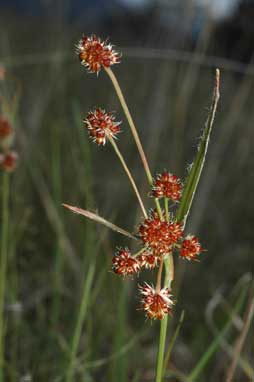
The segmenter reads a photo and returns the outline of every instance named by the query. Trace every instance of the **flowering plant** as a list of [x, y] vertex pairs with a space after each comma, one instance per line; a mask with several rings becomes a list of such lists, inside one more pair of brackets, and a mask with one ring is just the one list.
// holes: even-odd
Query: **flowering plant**
[[[91, 37], [82, 37], [77, 46], [77, 52], [82, 65], [86, 67], [89, 72], [98, 74], [103, 69], [109, 76], [115, 89], [129, 125], [148, 179], [150, 190], [148, 194], [154, 203], [154, 209], [147, 211], [135, 181], [118, 146], [116, 139], [119, 132], [121, 122], [116, 122], [114, 115], [101, 108], [90, 111], [83, 121], [89, 135], [96, 144], [105, 145], [108, 141], [112, 146], [122, 165], [128, 177], [141, 209], [143, 217], [139, 225], [138, 231], [132, 234], [91, 212], [65, 204], [66, 208], [101, 223], [118, 232], [135, 240], [137, 248], [134, 254], [127, 248], [119, 247], [113, 256], [112, 263], [112, 268], [115, 273], [123, 278], [137, 276], [144, 268], [149, 270], [157, 268], [155, 286], [146, 283], [139, 285], [141, 300], [140, 305], [147, 318], [161, 320], [161, 330], [157, 363], [156, 382], [161, 382], [163, 376], [165, 343], [168, 315], [172, 314], [172, 310], [175, 303], [172, 292], [172, 283], [174, 279], [174, 256], [178, 255], [182, 259], [190, 261], [197, 261], [200, 254], [204, 251], [197, 237], [190, 233], [184, 238], [184, 229], [186, 221], [204, 162], [209, 138], [219, 97], [219, 69], [216, 70], [215, 85], [212, 103], [198, 150], [196, 158], [184, 183], [177, 176], [168, 171], [159, 173], [153, 177], [135, 125], [118, 82], [111, 68], [115, 64], [120, 63], [120, 56], [107, 41], [103, 41], [93, 34]], [[170, 206], [178, 206], [176, 214], [170, 211]], [[163, 270], [165, 275], [163, 281]]]

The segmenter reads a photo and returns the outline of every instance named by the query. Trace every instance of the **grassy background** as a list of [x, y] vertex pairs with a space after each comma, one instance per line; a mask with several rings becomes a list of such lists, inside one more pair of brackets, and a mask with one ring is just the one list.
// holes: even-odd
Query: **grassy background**
[[[6, 381], [64, 381], [69, 363], [73, 336], [84, 290], [84, 317], [75, 368], [75, 381], [117, 381], [153, 381], [158, 329], [158, 324], [146, 322], [142, 313], [138, 310], [137, 281], [123, 281], [110, 272], [112, 255], [116, 245], [132, 245], [128, 240], [64, 210], [60, 204], [64, 202], [97, 211], [104, 217], [133, 232], [141, 215], [131, 189], [110, 146], [99, 148], [90, 141], [82, 125], [82, 119], [93, 106], [100, 106], [116, 111], [118, 119], [123, 121], [119, 144], [144, 196], [149, 191], [139, 158], [117, 99], [108, 78], [102, 72], [98, 77], [86, 74], [73, 53], [73, 46], [80, 34], [47, 43], [47, 36], [54, 36], [49, 32], [40, 41], [40, 46], [34, 43], [36, 37], [27, 32], [15, 35], [17, 25], [7, 24], [2, 37], [2, 60], [8, 71], [20, 81], [22, 87], [16, 124], [16, 142], [20, 157], [20, 166], [11, 178], [10, 223], [6, 304]], [[222, 328], [241, 290], [246, 290], [252, 279], [254, 266], [253, 250], [251, 246], [253, 206], [253, 158], [251, 150], [253, 145], [253, 72], [238, 72], [221, 67], [221, 98], [204, 170], [186, 230], [199, 236], [202, 244], [208, 250], [197, 264], [177, 264], [175, 291], [178, 302], [170, 325], [172, 334], [184, 308], [185, 320], [174, 348], [171, 368], [189, 374], [216, 336], [216, 328]], [[201, 64], [174, 57], [144, 58], [141, 50], [136, 58], [128, 50], [115, 70], [139, 130], [153, 173], [167, 169], [184, 178], [187, 173], [187, 166], [192, 162], [210, 102], [214, 71], [213, 64], [205, 59]], [[198, 380], [203, 381], [222, 381], [232, 358], [223, 344], [218, 347]], [[252, 324], [242, 355], [249, 363], [253, 362], [253, 341], [254, 329]], [[241, 329], [239, 321], [226, 337], [226, 345], [233, 345]], [[234, 380], [244, 382], [249, 380], [240, 366]], [[14, 92], [15, 82], [7, 77], [5, 84], [9, 92]], [[55, 46], [62, 54], [55, 59]], [[240, 313], [244, 312], [247, 302], [245, 298]], [[6, 96], [6, 89], [1, 83], [1, 93]], [[141, 274], [140, 279], [147, 279], [151, 275]], [[146, 207], [152, 204], [146, 197]]]

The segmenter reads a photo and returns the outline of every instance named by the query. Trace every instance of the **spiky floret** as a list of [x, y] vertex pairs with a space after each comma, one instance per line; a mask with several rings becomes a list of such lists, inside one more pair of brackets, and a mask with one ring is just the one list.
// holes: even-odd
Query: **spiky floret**
[[198, 238], [193, 235], [187, 235], [185, 239], [184, 239], [182, 243], [181, 248], [179, 255], [182, 258], [186, 259], [190, 261], [192, 260], [196, 260], [198, 256], [203, 250], [200, 243], [199, 244]]
[[150, 269], [150, 270], [153, 269], [159, 265], [160, 260], [160, 256], [156, 255], [153, 251], [148, 249], [148, 250], [143, 252], [143, 253], [136, 257], [139, 262], [141, 267], [143, 268]]
[[88, 130], [90, 136], [93, 140], [95, 142], [99, 145], [105, 145], [108, 136], [115, 137], [120, 131], [120, 126], [121, 122], [116, 122], [114, 117], [112, 113], [107, 113], [104, 109], [98, 108], [93, 111], [89, 112], [87, 116], [83, 121]]
[[8, 137], [12, 134], [13, 130], [13, 129], [9, 121], [9, 120], [2, 116], [0, 116], [0, 139], [4, 139]]
[[183, 228], [181, 223], [175, 221], [171, 215], [170, 222], [165, 221], [161, 221], [158, 215], [154, 211], [150, 214], [149, 218], [144, 220], [143, 224], [140, 225], [139, 231], [139, 235], [145, 245], [149, 247], [153, 250], [155, 254], [159, 255], [166, 254], [172, 251], [172, 246], [179, 241], [183, 234]]
[[139, 261], [132, 256], [131, 253], [128, 248], [119, 248], [115, 254], [112, 260], [112, 269], [116, 274], [124, 276], [129, 276], [139, 272], [140, 270], [140, 266]]
[[160, 198], [165, 197], [174, 201], [175, 202], [179, 201], [181, 197], [182, 189], [182, 184], [179, 178], [169, 172], [164, 172], [161, 174], [157, 174], [157, 175], [153, 182], [152, 191], [152, 196], [156, 198]]
[[15, 151], [9, 151], [3, 154], [0, 154], [0, 165], [3, 170], [7, 172], [13, 172], [16, 168], [17, 167], [18, 155]]
[[101, 69], [102, 66], [108, 68], [113, 65], [120, 62], [120, 54], [114, 51], [112, 45], [106, 41], [102, 41], [100, 38], [95, 35], [91, 35], [90, 37], [86, 36], [82, 37], [77, 46], [77, 53], [82, 65], [86, 66], [89, 72], [98, 73]]
[[173, 304], [174, 304], [171, 298], [172, 296], [170, 293], [168, 288], [164, 288], [157, 292], [153, 287], [146, 283], [143, 285], [139, 285], [139, 290], [142, 297], [141, 304], [142, 308], [145, 312], [147, 317], [151, 319], [157, 319], [161, 320], [166, 314], [170, 314], [172, 309]]

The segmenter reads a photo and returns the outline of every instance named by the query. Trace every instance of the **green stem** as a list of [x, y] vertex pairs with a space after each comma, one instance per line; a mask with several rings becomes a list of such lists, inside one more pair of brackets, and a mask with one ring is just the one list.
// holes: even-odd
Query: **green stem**
[[142, 145], [133, 120], [126, 102], [124, 97], [117, 79], [114, 74], [112, 70], [109, 68], [104, 67], [104, 68], [106, 72], [109, 76], [112, 82], [120, 102], [127, 119], [139, 152], [148, 180], [149, 184], [151, 185], [153, 181], [151, 173]]
[[107, 136], [117, 155], [128, 177], [135, 193], [139, 202], [141, 208], [145, 218], [147, 219], [148, 217], [145, 208], [138, 190], [134, 180], [128, 167], [116, 143], [113, 138], [109, 135]]
[[4, 305], [6, 282], [7, 255], [8, 245], [8, 231], [9, 209], [8, 205], [9, 203], [9, 174], [4, 172], [3, 176], [2, 191], [2, 222], [1, 245], [1, 249], [0, 272], [0, 382], [4, 381], [3, 367], [4, 363], [4, 331], [5, 333], [4, 326]]
[[157, 360], [156, 380], [156, 382], [161, 382], [162, 380], [163, 373], [164, 359], [165, 347], [166, 339], [167, 327], [168, 319], [168, 315], [165, 315], [163, 319], [161, 321], [160, 329], [159, 346]]
[[71, 348], [70, 360], [67, 372], [66, 378], [66, 382], [72, 382], [75, 370], [75, 362], [79, 344], [83, 326], [87, 312], [89, 297], [91, 291], [92, 283], [95, 272], [95, 262], [92, 262], [88, 270], [86, 281], [85, 279], [82, 295], [82, 299], [77, 321], [72, 341]]
[[[119, 100], [124, 112], [134, 138], [137, 147], [143, 164], [148, 181], [150, 186], [152, 186], [153, 182], [152, 174], [151, 173], [147, 159], [136, 128], [132, 117], [122, 92], [121, 88], [115, 75], [111, 69], [109, 68], [104, 67], [104, 68], [106, 72], [109, 76], [111, 80], [117, 94]], [[158, 213], [161, 220], [162, 220], [162, 213], [160, 205], [158, 199], [155, 199], [155, 202]]]

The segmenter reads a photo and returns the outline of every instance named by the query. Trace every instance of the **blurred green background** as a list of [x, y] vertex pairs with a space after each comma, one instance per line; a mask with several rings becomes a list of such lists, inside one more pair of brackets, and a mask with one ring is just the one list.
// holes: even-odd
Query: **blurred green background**
[[[84, 33], [96, 33], [110, 40], [122, 54], [122, 63], [113, 68], [118, 78], [141, 136], [153, 173], [167, 169], [184, 179], [195, 154], [211, 98], [215, 68], [221, 69], [221, 97], [205, 165], [186, 230], [198, 236], [206, 251], [201, 257], [201, 262], [192, 264], [177, 262], [175, 289], [177, 303], [170, 325], [169, 336], [174, 332], [182, 310], [186, 311], [185, 319], [174, 347], [167, 382], [185, 380], [229, 318], [237, 300], [243, 291], [253, 299], [253, 212], [254, 70], [252, 59], [254, 44], [254, 29], [252, 21], [254, 6], [252, 1], [217, 2], [187, 1], [84, 1], [0, 1], [0, 65], [6, 69], [6, 79], [0, 82], [1, 98], [17, 96], [17, 112], [15, 121], [16, 147], [20, 157], [19, 167], [11, 177], [10, 215], [7, 279], [5, 306], [5, 381], [65, 381], [78, 326], [79, 332], [77, 355], [74, 360], [74, 381], [95, 382], [153, 381], [159, 324], [147, 322], [138, 308], [137, 282], [155, 277], [145, 273], [136, 280], [122, 280], [111, 272], [111, 260], [116, 246], [133, 244], [125, 238], [63, 209], [63, 202], [91, 210], [134, 233], [141, 215], [132, 190], [110, 146], [98, 147], [90, 141], [81, 121], [93, 106], [101, 106], [116, 112], [117, 120], [123, 120], [119, 145], [145, 198], [149, 191], [143, 169], [124, 116], [108, 77], [103, 71], [98, 76], [86, 73], [75, 54], [75, 45]], [[232, 360], [232, 348], [242, 329], [244, 313], [249, 305], [247, 296], [229, 331], [217, 345], [196, 381], [225, 381], [225, 374]], [[245, 364], [254, 365], [254, 327], [252, 322], [234, 378], [236, 382], [253, 381], [253, 372]], [[80, 309], [84, 312], [82, 322], [78, 320]], [[145, 203], [147, 207], [153, 204], [147, 196]]]

